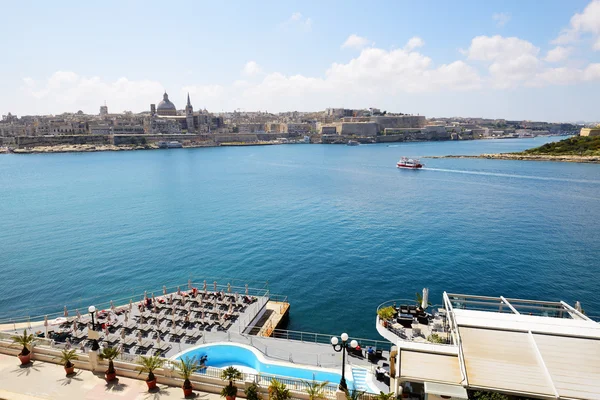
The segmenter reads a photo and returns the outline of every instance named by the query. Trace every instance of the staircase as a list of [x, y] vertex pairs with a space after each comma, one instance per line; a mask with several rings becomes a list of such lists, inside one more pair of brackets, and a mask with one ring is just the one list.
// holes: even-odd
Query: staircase
[[366, 381], [367, 377], [367, 370], [363, 368], [356, 367], [352, 367], [352, 373], [354, 385], [354, 389], [360, 391], [367, 391], [368, 389]]

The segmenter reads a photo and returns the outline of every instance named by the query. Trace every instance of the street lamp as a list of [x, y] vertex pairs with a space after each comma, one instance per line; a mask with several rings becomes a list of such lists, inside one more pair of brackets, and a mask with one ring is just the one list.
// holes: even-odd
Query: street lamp
[[[95, 306], [91, 305], [90, 307], [89, 305], [88, 312], [90, 313], [92, 320], [92, 331], [94, 331], [91, 350], [94, 351], [98, 350], [100, 347], [99, 345], [96, 337], [97, 335], [95, 331], [96, 330], [95, 328], [94, 315], [96, 312]], [[88, 332], [88, 337], [90, 336]]]
[[90, 307], [89, 305], [88, 311], [91, 315], [92, 323], [92, 330], [96, 330], [95, 329], [94, 315], [96, 311], [95, 306], [91, 305]]
[[340, 382], [339, 386], [340, 390], [344, 391], [348, 390], [345, 378], [345, 355], [349, 348], [355, 348], [358, 346], [358, 342], [355, 340], [353, 340], [348, 344], [349, 337], [347, 333], [341, 333], [341, 344], [336, 336], [331, 338], [331, 342], [333, 349], [337, 352], [342, 352], [342, 373]]

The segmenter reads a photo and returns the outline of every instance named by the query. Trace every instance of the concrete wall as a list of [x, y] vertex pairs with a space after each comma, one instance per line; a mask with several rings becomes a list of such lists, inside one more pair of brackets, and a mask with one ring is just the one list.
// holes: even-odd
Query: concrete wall
[[378, 131], [378, 125], [374, 122], [345, 122], [341, 124], [341, 134], [347, 136], [354, 136], [352, 135], [367, 137], [373, 137], [377, 135]]
[[289, 135], [286, 133], [232, 133], [228, 134], [217, 134], [210, 136], [214, 141], [218, 143], [232, 143], [236, 142], [243, 143], [251, 143], [261, 141], [270, 141], [275, 140], [282, 137], [287, 138]]
[[432, 141], [451, 140], [451, 134], [446, 132], [442, 133], [431, 132], [427, 133], [418, 131], [416, 132], [408, 132], [397, 134], [380, 136], [376, 137], [378, 142], [388, 142], [411, 141]]
[[137, 143], [143, 143], [143, 139], [147, 143], [153, 143], [161, 141], [179, 141], [180, 143], [191, 142], [203, 142], [213, 140], [213, 135], [201, 134], [196, 135], [188, 134], [173, 134], [169, 135], [114, 135], [114, 145], [131, 144], [133, 139]]
[[426, 126], [426, 118], [423, 116], [375, 116], [371, 117], [371, 121], [376, 122], [379, 126], [379, 130], [383, 130], [386, 128], [422, 128]]
[[0, 146], [14, 146], [16, 142], [16, 139], [13, 137], [0, 137]]

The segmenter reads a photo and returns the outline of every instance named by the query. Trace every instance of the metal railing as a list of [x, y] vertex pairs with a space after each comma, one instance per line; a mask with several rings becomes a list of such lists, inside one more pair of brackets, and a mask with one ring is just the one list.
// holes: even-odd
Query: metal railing
[[298, 364], [315, 366], [320, 367], [335, 368], [341, 366], [341, 359], [338, 353], [332, 351], [323, 351], [313, 352], [309, 351], [305, 348], [296, 348], [288, 343], [283, 343], [278, 339], [231, 332], [205, 332], [202, 338], [202, 344], [207, 344], [219, 342], [228, 342], [244, 344], [255, 348], [269, 358]]
[[[60, 317], [64, 317], [64, 307], [66, 306], [70, 317], [74, 316], [78, 309], [83, 316], [87, 315], [87, 310], [90, 305], [94, 305], [98, 311], [99, 310], [110, 308], [111, 300], [116, 307], [127, 305], [131, 300], [134, 303], [141, 301], [146, 293], [149, 297], [153, 294], [158, 297], [163, 295], [163, 287], [141, 288], [137, 288], [132, 290], [130, 295], [123, 295], [123, 293], [111, 293], [79, 299], [63, 304], [53, 304], [35, 308], [27, 313], [27, 315], [3, 318], [0, 319], [0, 325], [12, 325], [15, 330], [17, 324], [25, 323], [29, 329], [32, 324], [41, 321], [46, 317], [50, 320]], [[248, 295], [256, 297], [274, 297], [284, 299], [288, 298], [285, 296], [271, 294], [267, 287], [262, 288], [248, 287]], [[168, 293], [172, 293], [176, 292], [178, 288], [187, 291], [189, 282], [185, 282], [181, 284], [172, 284], [165, 286]], [[246, 286], [229, 285], [231, 293], [237, 292], [241, 296], [245, 295]], [[230, 280], [225, 283], [217, 284], [217, 290], [227, 292], [229, 282], [236, 280]], [[214, 280], [212, 281], [207, 279], [207, 292], [214, 292]], [[192, 286], [197, 288], [202, 291], [203, 282], [191, 281]]]
[[444, 302], [447, 312], [450, 325], [450, 330], [455, 343], [457, 344], [459, 351], [458, 353], [459, 357], [459, 364], [461, 372], [462, 382], [468, 385], [468, 380], [466, 372], [465, 361], [462, 343], [458, 330], [458, 326], [454, 317], [453, 307], [450, 301], [446, 292], [443, 292], [443, 298]]
[[[312, 343], [324, 344], [331, 345], [330, 341], [332, 337], [338, 335], [299, 331], [276, 329], [272, 333], [271, 338], [290, 340]], [[358, 341], [359, 345], [364, 348], [369, 346], [389, 351], [392, 345], [391, 343], [387, 341], [363, 338], [352, 338]]]
[[[134, 302], [140, 301], [143, 297], [145, 291], [149, 296], [153, 293], [157, 296], [162, 296], [163, 292], [163, 286], [159, 287], [140, 287], [132, 288], [129, 295], [124, 295], [123, 292], [115, 293], [105, 293], [95, 296], [81, 297], [73, 301], [63, 303], [49, 304], [35, 308], [30, 311], [26, 312], [27, 315], [3, 318], [0, 319], [0, 325], [5, 324], [12, 324], [32, 322], [43, 320], [46, 315], [50, 319], [63, 316], [63, 307], [66, 306], [70, 313], [74, 313], [78, 308], [82, 314], [86, 314], [89, 306], [94, 305], [97, 310], [110, 307], [111, 298], [116, 306], [128, 304], [130, 299]], [[245, 284], [239, 285], [244, 280], [236, 279], [215, 278], [208, 279], [207, 277], [206, 282], [208, 292], [214, 291], [214, 282], [217, 281], [217, 290], [227, 292], [229, 283], [232, 293], [238, 292], [240, 295], [244, 295], [246, 289]], [[248, 295], [258, 297], [269, 296], [268, 283], [262, 282], [263, 287], [253, 287], [249, 285], [248, 290]], [[164, 285], [167, 289], [168, 293], [173, 293], [179, 288], [182, 290], [188, 290], [189, 281], [177, 284], [169, 283], [168, 285]], [[204, 284], [204, 280], [200, 281], [191, 280], [192, 287], [196, 287], [201, 291]]]

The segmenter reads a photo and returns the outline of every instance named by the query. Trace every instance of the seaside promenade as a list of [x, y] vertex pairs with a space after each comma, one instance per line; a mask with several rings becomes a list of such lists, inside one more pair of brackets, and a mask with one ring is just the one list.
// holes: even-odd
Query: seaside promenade
[[[77, 370], [74, 376], [66, 377], [63, 367], [57, 364], [40, 361], [35, 361], [30, 365], [21, 367], [17, 357], [0, 354], [0, 400], [68, 399], [105, 400], [121, 400], [182, 399], [183, 395], [181, 388], [159, 384], [159, 390], [152, 392], [148, 392], [147, 386], [143, 379], [134, 379], [120, 376], [117, 383], [107, 384], [102, 373], [95, 373], [85, 370]], [[222, 398], [217, 394], [195, 391], [195, 398], [206, 400], [216, 400]]]

